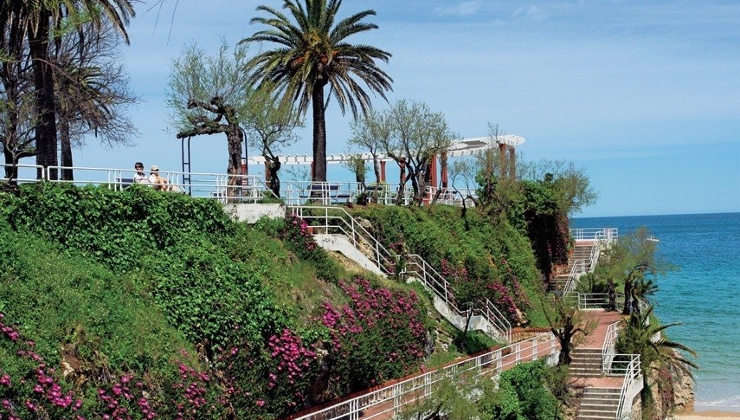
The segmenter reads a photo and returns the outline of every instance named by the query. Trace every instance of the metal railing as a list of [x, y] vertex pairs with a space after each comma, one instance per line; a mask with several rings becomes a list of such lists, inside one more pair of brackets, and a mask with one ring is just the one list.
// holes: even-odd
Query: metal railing
[[[256, 202], [266, 198], [276, 198], [259, 176], [233, 175], [218, 173], [166, 171], [160, 171], [159, 175], [165, 182], [156, 186], [146, 177], [137, 180], [135, 169], [127, 169], [92, 167], [78, 167], [50, 166], [46, 168], [34, 165], [16, 165], [19, 175], [14, 181], [20, 183], [44, 181], [82, 186], [92, 185], [103, 186], [116, 190], [123, 190], [135, 184], [147, 185], [159, 189], [184, 193], [194, 197], [217, 199], [223, 202]], [[59, 177], [63, 171], [71, 171], [74, 175], [74, 180], [51, 179], [50, 174], [56, 172]], [[3, 170], [1, 181], [8, 181]], [[10, 165], [3, 165], [4, 170]]]
[[571, 293], [575, 290], [578, 278], [582, 274], [587, 272], [586, 266], [593, 265], [591, 261], [583, 259], [578, 259], [580, 260], [575, 260], [571, 266], [571, 269], [569, 273], [567, 282], [563, 288], [563, 294], [567, 295]]
[[27, 183], [39, 181], [39, 174], [42, 179], [47, 179], [45, 167], [34, 165], [20, 164], [16, 165], [0, 164], [0, 182], [6, 182], [11, 181], [6, 175], [6, 170], [15, 170], [18, 175], [13, 177], [12, 181], [20, 183]]
[[576, 240], [603, 240], [610, 241], [618, 239], [618, 228], [571, 228], [570, 233], [571, 237]]
[[[349, 238], [355, 248], [370, 258], [384, 274], [389, 275], [414, 276], [429, 290], [444, 301], [452, 314], [467, 320], [470, 314], [469, 310], [462, 310], [457, 307], [454, 289], [448, 280], [418, 254], [405, 254], [402, 265], [400, 259], [401, 255], [389, 251], [350, 214], [344, 208], [327, 206], [288, 206], [288, 212], [308, 222], [313, 234], [341, 234]], [[473, 315], [477, 314], [485, 319], [494, 330], [487, 331], [490, 336], [508, 341], [511, 339], [511, 324], [493, 304], [488, 301], [480, 308], [472, 308]], [[400, 265], [404, 266], [402, 273], [398, 269]]]
[[526, 361], [530, 361], [556, 354], [558, 349], [557, 340], [550, 334], [545, 334], [467, 359], [406, 379], [343, 400], [324, 408], [307, 413], [300, 413], [289, 418], [295, 420], [376, 419], [391, 419], [407, 407], [430, 396], [439, 382], [447, 378], [454, 378], [458, 375], [468, 374], [475, 378], [485, 375], [492, 376]]
[[611, 369], [616, 350], [615, 349], [616, 341], [618, 334], [619, 325], [621, 321], [616, 321], [608, 326], [604, 342], [602, 348], [602, 374], [606, 375]]
[[613, 363], [612, 370], [614, 370], [615, 365], [619, 364], [617, 371], [623, 375], [624, 379], [620, 393], [620, 398], [617, 410], [616, 419], [618, 420], [629, 419], [631, 416], [632, 402], [637, 393], [643, 388], [641, 368], [640, 355], [636, 354], [627, 354], [625, 355], [617, 354]]

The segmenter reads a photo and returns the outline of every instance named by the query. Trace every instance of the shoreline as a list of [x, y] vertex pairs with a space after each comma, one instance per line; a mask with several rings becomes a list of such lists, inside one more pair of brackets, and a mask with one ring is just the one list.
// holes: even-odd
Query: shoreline
[[710, 410], [708, 411], [697, 411], [686, 413], [681, 414], [673, 416], [672, 419], [677, 420], [702, 420], [710, 418], [719, 418], [736, 420], [740, 420], [740, 412], [725, 411], [715, 410]]

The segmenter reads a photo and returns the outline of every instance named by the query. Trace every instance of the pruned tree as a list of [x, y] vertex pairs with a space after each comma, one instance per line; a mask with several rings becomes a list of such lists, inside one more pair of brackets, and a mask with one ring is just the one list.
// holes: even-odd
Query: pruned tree
[[242, 125], [246, 120], [246, 113], [252, 92], [247, 75], [243, 70], [246, 63], [246, 47], [238, 44], [232, 52], [224, 40], [216, 55], [210, 56], [194, 44], [186, 48], [180, 57], [173, 61], [167, 95], [167, 103], [173, 112], [172, 120], [177, 130], [177, 139], [203, 135], [224, 134], [227, 140], [229, 185], [240, 185], [242, 178], [238, 176], [242, 173], [242, 150], [245, 134]]
[[354, 120], [351, 124], [352, 137], [348, 141], [349, 145], [354, 145], [369, 152], [372, 158], [373, 164], [373, 169], [378, 185], [381, 181], [379, 157], [381, 153], [383, 144], [388, 143], [391, 133], [391, 128], [385, 114], [371, 110], [362, 117]]
[[[451, 143], [454, 136], [448, 127], [444, 114], [432, 111], [426, 104], [401, 100], [395, 104], [387, 112], [386, 121], [390, 124], [391, 134], [387, 139], [380, 139], [385, 153], [407, 171], [414, 193], [414, 201], [420, 204], [422, 201], [431, 176], [430, 167], [432, 157], [447, 149]], [[402, 192], [403, 185], [400, 185], [399, 196]]]
[[294, 133], [295, 128], [303, 125], [300, 116], [289, 104], [283, 103], [273, 95], [273, 88], [268, 83], [253, 93], [245, 109], [243, 124], [246, 131], [248, 144], [260, 151], [265, 161], [269, 188], [276, 196], [280, 198], [280, 183], [278, 172], [281, 168], [281, 163], [277, 154], [282, 149], [289, 146], [297, 141], [297, 137]]

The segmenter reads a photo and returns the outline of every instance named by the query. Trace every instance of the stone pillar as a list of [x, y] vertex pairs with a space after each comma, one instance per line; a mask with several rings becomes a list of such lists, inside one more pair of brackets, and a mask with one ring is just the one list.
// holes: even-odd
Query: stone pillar
[[516, 178], [516, 156], [515, 147], [511, 146], [508, 147], [509, 151], [509, 159], [508, 166], [510, 179], [515, 180]]
[[448, 188], [448, 168], [447, 153], [446, 151], [441, 153], [440, 159], [441, 167], [441, 186], [444, 190]]
[[381, 160], [380, 163], [380, 182], [386, 182], [386, 162], [385, 160]]

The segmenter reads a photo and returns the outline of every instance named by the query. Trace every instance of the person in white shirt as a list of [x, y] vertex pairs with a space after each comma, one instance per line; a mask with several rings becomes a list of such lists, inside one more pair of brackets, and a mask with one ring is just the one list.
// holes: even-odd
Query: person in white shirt
[[150, 185], [151, 183], [147, 177], [144, 171], [144, 166], [142, 162], [135, 162], [135, 168], [136, 172], [133, 178], [133, 182], [136, 184], [141, 184]]

